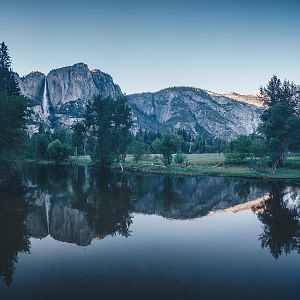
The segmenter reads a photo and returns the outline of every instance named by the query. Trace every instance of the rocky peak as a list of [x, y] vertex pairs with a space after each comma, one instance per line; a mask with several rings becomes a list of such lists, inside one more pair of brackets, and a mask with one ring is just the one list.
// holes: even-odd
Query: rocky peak
[[41, 102], [41, 101], [43, 94], [43, 89], [45, 82], [46, 75], [40, 72], [36, 71], [29, 73], [29, 74], [22, 77], [19, 77], [19, 75], [15, 73], [15, 76], [20, 88], [22, 94], [27, 96], [30, 99], [36, 102]]
[[[42, 121], [47, 123], [51, 126], [55, 126], [55, 124], [72, 125], [77, 118], [82, 116], [86, 103], [95, 95], [100, 94], [104, 97], [116, 97], [122, 94], [120, 87], [114, 83], [111, 76], [98, 70], [90, 71], [87, 65], [83, 63], [78, 63], [73, 65], [51, 70], [48, 75], [38, 72], [33, 72], [21, 78], [16, 73], [16, 78], [19, 84], [22, 94], [33, 100], [33, 105], [31, 117], [32, 124], [29, 124], [32, 132], [35, 125]], [[45, 107], [49, 108], [49, 113], [45, 109]]]
[[258, 125], [261, 110], [256, 106], [233, 99], [226, 96], [208, 92], [204, 90], [192, 87], [172, 87], [153, 93], [145, 93], [129, 95], [128, 100], [139, 123], [144, 127], [150, 130], [160, 130], [168, 128], [175, 130], [180, 129], [184, 129], [195, 134], [202, 134], [229, 140], [234, 138], [241, 134], [252, 134]]
[[72, 66], [51, 70], [47, 76], [48, 89], [49, 99], [53, 107], [60, 106], [65, 104], [71, 101], [80, 100], [84, 101], [89, 99], [99, 92], [98, 91], [95, 85], [90, 71], [89, 70], [87, 64], [79, 63]]

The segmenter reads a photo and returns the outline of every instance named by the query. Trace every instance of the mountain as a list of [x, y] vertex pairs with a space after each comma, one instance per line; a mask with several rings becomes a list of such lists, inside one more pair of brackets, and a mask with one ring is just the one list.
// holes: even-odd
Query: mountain
[[[175, 130], [184, 129], [195, 134], [203, 134], [207, 136], [231, 139], [241, 134], [250, 134], [257, 128], [262, 108], [254, 95], [241, 95], [234, 93], [220, 94], [191, 87], [171, 87], [152, 93], [144, 93], [128, 95], [128, 102], [132, 109], [135, 121], [135, 131], [140, 127], [147, 130], [162, 131], [168, 128]], [[30, 133], [36, 132], [40, 122], [46, 122], [51, 128], [59, 125], [71, 126], [76, 120], [80, 120], [83, 116], [85, 105], [94, 95], [99, 94], [105, 97], [109, 96], [114, 97], [122, 95], [121, 89], [113, 80], [111, 76], [98, 70], [90, 70], [86, 64], [80, 63], [74, 65], [53, 70], [46, 75], [39, 72], [33, 72], [23, 77], [16, 75], [22, 94], [31, 99], [30, 122], [28, 129]]]
[[[263, 107], [263, 103], [262, 102], [259, 98], [259, 92], [247, 95], [242, 95], [235, 92], [229, 92], [231, 93], [219, 94], [214, 93], [215, 95], [224, 96], [238, 101], [254, 105], [262, 108]], [[212, 93], [214, 92], [210, 92], [208, 93]]]
[[39, 72], [33, 72], [23, 77], [19, 77], [18, 74], [15, 75], [21, 89], [21, 93], [31, 99], [31, 111], [29, 129], [32, 133], [38, 130], [38, 123], [42, 121], [47, 123], [51, 126], [63, 125], [68, 126], [72, 125], [77, 119], [82, 117], [86, 103], [96, 94], [100, 94], [105, 97], [109, 96], [116, 97], [122, 95], [120, 87], [114, 83], [111, 76], [97, 69], [93, 70], [89, 70], [88, 65], [81, 63], [75, 65], [52, 70], [46, 75]]
[[189, 87], [172, 87], [153, 93], [145, 93], [130, 95], [128, 97], [128, 102], [132, 109], [140, 125], [145, 128], [151, 130], [160, 130], [168, 128], [177, 129], [183, 128], [196, 134], [204, 134], [213, 137], [219, 137], [225, 139], [231, 139], [243, 134], [251, 134], [258, 127], [261, 109], [255, 105], [236, 100], [226, 95], [215, 94], [201, 89]]

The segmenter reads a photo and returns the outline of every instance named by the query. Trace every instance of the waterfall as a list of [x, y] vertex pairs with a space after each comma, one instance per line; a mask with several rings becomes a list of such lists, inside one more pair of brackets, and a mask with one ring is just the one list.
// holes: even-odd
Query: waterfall
[[46, 120], [49, 116], [49, 107], [47, 93], [47, 80], [45, 76], [44, 89], [42, 102], [43, 108], [43, 114]]
[[46, 212], [47, 226], [48, 234], [50, 234], [49, 214], [50, 206], [50, 200], [49, 195], [45, 195], [45, 208]]

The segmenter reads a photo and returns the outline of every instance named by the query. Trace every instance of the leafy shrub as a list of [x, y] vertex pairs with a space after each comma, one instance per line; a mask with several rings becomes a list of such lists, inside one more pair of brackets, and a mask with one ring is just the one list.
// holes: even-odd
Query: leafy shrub
[[184, 156], [182, 153], [181, 153], [177, 153], [175, 156], [174, 162], [177, 164], [183, 164], [186, 160], [187, 159], [185, 154]]
[[47, 154], [49, 158], [49, 159], [53, 160], [57, 163], [62, 161], [68, 157], [68, 149], [62, 144], [60, 140], [56, 139], [48, 145], [47, 150]]

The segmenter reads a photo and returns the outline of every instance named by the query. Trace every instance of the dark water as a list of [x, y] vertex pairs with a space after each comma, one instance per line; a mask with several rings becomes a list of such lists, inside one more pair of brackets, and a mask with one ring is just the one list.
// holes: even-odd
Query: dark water
[[28, 167], [24, 169], [23, 179], [9, 182], [0, 192], [0, 299], [296, 299], [300, 299], [300, 222], [300, 192], [297, 183], [276, 181], [258, 181], [245, 179], [214, 177], [174, 177], [113, 172], [106, 174], [82, 168]]

